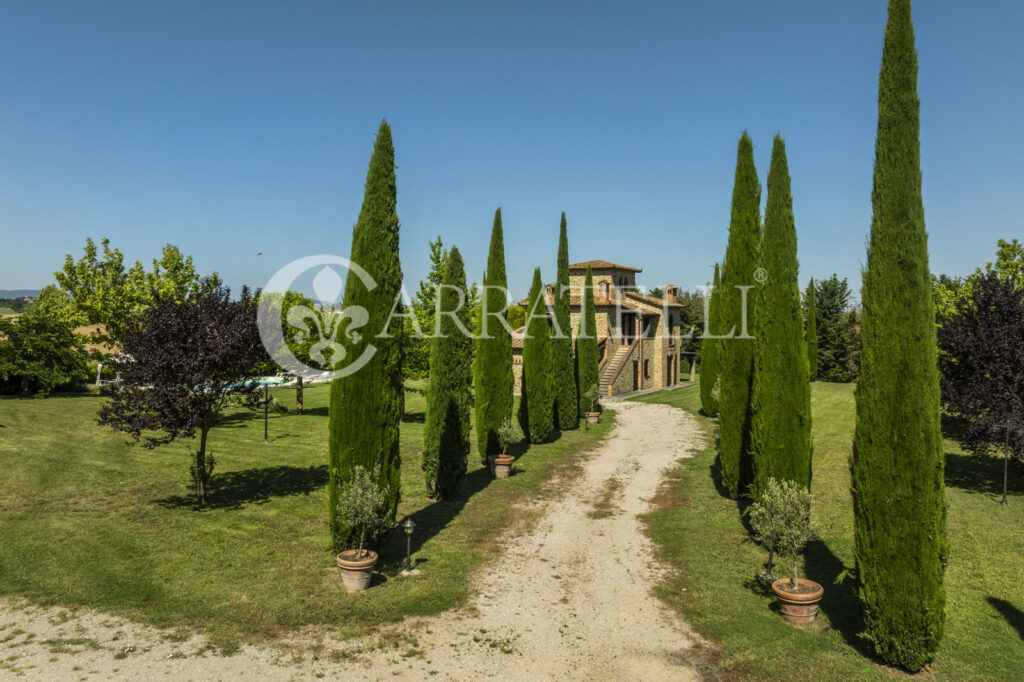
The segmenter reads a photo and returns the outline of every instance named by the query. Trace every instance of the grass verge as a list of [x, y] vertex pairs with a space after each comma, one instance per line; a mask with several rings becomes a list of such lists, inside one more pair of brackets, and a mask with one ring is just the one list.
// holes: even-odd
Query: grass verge
[[[908, 677], [874, 661], [860, 636], [859, 610], [852, 580], [832, 584], [841, 571], [853, 566], [853, 525], [848, 462], [854, 422], [853, 385], [814, 383], [812, 397], [814, 437], [813, 504], [823, 527], [823, 538], [807, 547], [802, 574], [821, 583], [826, 591], [815, 626], [805, 629], [791, 627], [774, 611], [773, 600], [754, 580], [766, 559], [766, 552], [750, 540], [737, 503], [724, 497], [717, 486], [716, 454], [711, 444], [716, 421], [699, 415], [708, 432], [708, 447], [692, 459], [684, 460], [669, 474], [645, 521], [650, 535], [659, 547], [662, 560], [675, 569], [671, 578], [657, 589], [660, 597], [679, 612], [713, 645], [695, 652], [700, 662], [718, 679], [869, 680]], [[914, 678], [953, 680], [1018, 680], [1024, 667], [1024, 536], [1024, 466], [1012, 471], [1010, 506], [1000, 507], [1001, 459], [977, 459], [964, 454], [954, 441], [946, 440], [946, 475], [951, 553], [946, 576], [947, 602], [945, 635], [934, 663]], [[699, 387], [693, 386], [674, 391], [650, 394], [635, 400], [670, 404], [696, 414], [700, 406]]]
[[[176, 443], [152, 451], [124, 445], [125, 436], [97, 426], [94, 418], [103, 398], [85, 395], [0, 400], [0, 534], [0, 596], [25, 597], [40, 604], [96, 608], [161, 625], [203, 628], [218, 641], [256, 638], [307, 625], [344, 624], [355, 632], [405, 616], [433, 614], [461, 604], [469, 593], [471, 576], [494, 554], [508, 526], [529, 522], [538, 511], [526, 503], [553, 491], [547, 483], [578, 464], [612, 429], [615, 415], [609, 410], [599, 425], [564, 433], [548, 444], [520, 448], [514, 477], [494, 482], [472, 452], [468, 477], [457, 500], [437, 503], [426, 496], [420, 461], [425, 403], [422, 393], [407, 392], [407, 414], [401, 428], [402, 494], [400, 517], [411, 513], [417, 525], [411, 545], [420, 575], [406, 578], [397, 574], [405, 555], [405, 536], [395, 533], [378, 586], [355, 596], [345, 593], [330, 553], [326, 514], [328, 388], [322, 385], [305, 390], [305, 413], [270, 414], [268, 444], [263, 444], [264, 415], [234, 410], [211, 432], [210, 447], [216, 459], [213, 490], [207, 508], [194, 507], [187, 474], [193, 442]], [[282, 388], [276, 398], [292, 408], [295, 392]]]

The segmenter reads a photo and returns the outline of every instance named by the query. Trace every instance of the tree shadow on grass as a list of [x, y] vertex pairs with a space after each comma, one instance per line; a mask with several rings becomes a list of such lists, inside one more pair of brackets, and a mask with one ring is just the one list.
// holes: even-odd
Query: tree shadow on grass
[[[860, 608], [855, 589], [855, 581], [853, 577], [847, 577], [839, 583], [835, 583], [836, 578], [848, 568], [823, 540], [816, 540], [808, 544], [804, 550], [805, 572], [808, 578], [822, 585], [825, 592], [818, 609], [828, 617], [832, 628], [841, 634], [847, 644], [853, 648], [861, 655], [873, 661], [877, 660], [867, 642], [860, 635], [862, 628], [860, 616]], [[793, 569], [791, 563], [788, 570]]]
[[[1003, 456], [984, 456], [956, 453], [945, 453], [945, 481], [947, 486], [955, 487], [969, 492], [980, 493], [1001, 499], [1003, 480]], [[1017, 496], [1024, 495], [1024, 466], [1019, 461], [1011, 460], [1009, 464], [1007, 491], [1009, 496]]]
[[205, 507], [197, 504], [194, 495], [177, 495], [158, 500], [158, 504], [170, 508], [192, 508], [199, 511], [221, 509], [238, 509], [248, 504], [263, 504], [275, 497], [307, 494], [326, 485], [328, 481], [328, 470], [326, 465], [303, 467], [281, 465], [277, 466], [214, 474]]
[[[411, 538], [411, 550], [414, 555], [420, 551], [424, 544], [443, 530], [461, 511], [469, 500], [474, 495], [481, 491], [491, 482], [492, 478], [489, 468], [485, 467], [474, 468], [471, 459], [470, 468], [456, 497], [451, 500], [434, 502], [410, 514], [416, 526]], [[399, 526], [392, 534], [384, 553], [385, 565], [404, 560], [406, 553], [406, 535]]]
[[1024, 611], [1005, 600], [989, 596], [987, 600], [1004, 618], [1017, 632], [1020, 638], [1024, 641]]
[[403, 415], [402, 420], [403, 423], [425, 423], [425, 411], [420, 411], [418, 412], [407, 412]]

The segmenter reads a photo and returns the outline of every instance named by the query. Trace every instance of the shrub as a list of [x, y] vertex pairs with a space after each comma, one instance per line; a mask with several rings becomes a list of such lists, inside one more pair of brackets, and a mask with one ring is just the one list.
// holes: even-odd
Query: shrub
[[380, 466], [375, 467], [371, 474], [362, 466], [357, 464], [351, 470], [349, 480], [339, 488], [338, 503], [336, 510], [338, 524], [356, 530], [355, 535], [358, 539], [356, 560], [362, 559], [367, 534], [379, 534], [390, 530], [395, 524], [389, 506], [390, 486], [380, 487], [377, 482], [381, 479]]
[[[811, 496], [808, 490], [796, 482], [771, 478], [767, 481], [760, 499], [749, 507], [746, 512], [757, 541], [768, 546], [770, 551], [788, 554], [792, 561], [792, 574], [789, 584], [795, 589], [798, 585], [799, 554], [807, 543], [817, 538], [816, 523], [811, 512]], [[771, 569], [769, 558], [769, 574]]]

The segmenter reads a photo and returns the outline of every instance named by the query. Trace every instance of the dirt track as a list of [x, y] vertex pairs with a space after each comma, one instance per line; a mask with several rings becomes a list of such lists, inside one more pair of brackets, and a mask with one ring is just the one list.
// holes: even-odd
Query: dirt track
[[350, 679], [667, 680], [699, 679], [686, 654], [694, 639], [688, 627], [660, 604], [650, 592], [660, 573], [637, 517], [657, 490], [663, 470], [700, 445], [702, 436], [694, 419], [679, 409], [654, 404], [617, 403], [617, 427], [602, 447], [587, 462], [584, 476], [568, 482], [559, 500], [545, 503], [548, 510], [533, 531], [510, 540], [503, 556], [481, 574], [477, 595], [466, 608], [434, 618], [411, 620], [385, 632], [385, 638], [399, 646], [374, 647], [372, 642], [333, 642], [329, 630], [307, 631], [278, 647], [244, 646], [236, 651], [217, 651], [197, 634], [181, 642], [158, 629], [95, 613], [68, 614], [58, 609], [39, 609], [9, 604], [0, 607], [0, 678], [43, 679], [273, 679], [346, 678]]

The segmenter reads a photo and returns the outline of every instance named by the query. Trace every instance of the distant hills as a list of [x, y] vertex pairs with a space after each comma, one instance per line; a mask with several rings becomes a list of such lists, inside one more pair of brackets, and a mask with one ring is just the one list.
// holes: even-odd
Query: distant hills
[[0, 298], [4, 298], [8, 299], [29, 297], [34, 298], [39, 294], [39, 290], [6, 290], [0, 289]]

